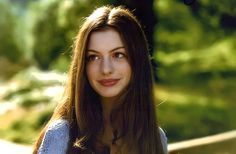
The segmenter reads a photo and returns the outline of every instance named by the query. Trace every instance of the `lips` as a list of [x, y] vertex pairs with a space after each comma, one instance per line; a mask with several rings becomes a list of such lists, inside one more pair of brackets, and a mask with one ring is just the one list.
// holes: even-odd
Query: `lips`
[[114, 85], [121, 79], [103, 79], [98, 81], [102, 86], [109, 87]]

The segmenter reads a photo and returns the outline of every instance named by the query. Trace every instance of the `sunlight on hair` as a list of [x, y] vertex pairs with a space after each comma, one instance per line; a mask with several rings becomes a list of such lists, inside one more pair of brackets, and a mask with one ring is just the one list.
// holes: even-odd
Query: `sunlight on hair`
[[155, 105], [157, 107], [161, 105], [167, 101], [169, 99], [167, 98], [166, 98], [159, 103]]
[[82, 144], [83, 142], [87, 140], [87, 136], [85, 136], [79, 139], [77, 137], [75, 144], [74, 142], [74, 147], [78, 147], [84, 150], [86, 149], [85, 145]]
[[93, 12], [87, 19], [87, 20], [92, 21], [96, 21], [97, 18], [101, 18], [101, 17], [104, 12], [104, 11], [103, 7], [102, 7], [98, 9]]

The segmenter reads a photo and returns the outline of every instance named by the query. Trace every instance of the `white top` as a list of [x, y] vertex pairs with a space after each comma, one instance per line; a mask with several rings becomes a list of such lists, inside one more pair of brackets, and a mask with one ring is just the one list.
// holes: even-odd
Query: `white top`
[[[60, 120], [55, 120], [55, 121], [51, 123], [46, 131], [38, 152], [40, 154], [66, 154], [67, 149], [69, 141], [69, 124], [67, 120], [59, 119]], [[163, 148], [165, 154], [167, 154], [167, 138], [163, 130], [160, 127], [159, 131], [160, 131], [161, 140]]]

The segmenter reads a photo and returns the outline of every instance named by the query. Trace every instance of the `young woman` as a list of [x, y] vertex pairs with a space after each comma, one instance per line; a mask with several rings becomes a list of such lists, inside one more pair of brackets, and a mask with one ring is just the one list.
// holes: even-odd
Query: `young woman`
[[63, 101], [57, 107], [51, 119], [42, 131], [39, 138], [35, 144], [34, 153], [47, 154], [63, 154], [68, 153], [91, 154], [160, 154], [167, 153], [167, 140], [165, 134], [158, 126], [153, 95], [153, 83], [152, 74], [146, 39], [139, 23], [131, 12], [121, 7], [113, 7], [105, 6], [95, 10], [85, 21], [80, 30], [76, 38], [74, 45], [73, 59], [70, 69], [68, 82], [66, 87]]

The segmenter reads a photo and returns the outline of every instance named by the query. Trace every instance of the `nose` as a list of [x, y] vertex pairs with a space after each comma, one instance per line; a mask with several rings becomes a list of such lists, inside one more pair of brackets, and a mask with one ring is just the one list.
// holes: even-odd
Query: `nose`
[[101, 71], [104, 75], [108, 75], [113, 73], [114, 70], [113, 65], [112, 59], [108, 58], [110, 57], [106, 57], [102, 59], [101, 70]]

